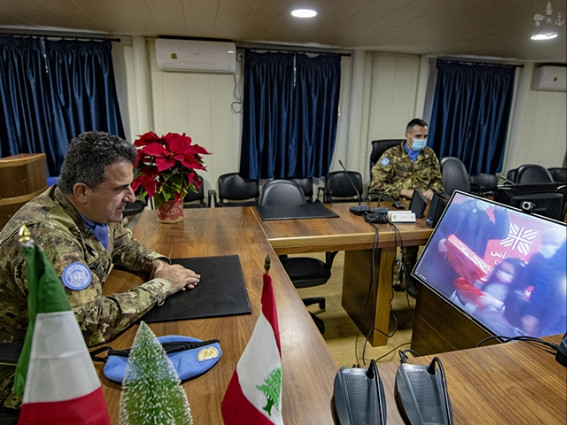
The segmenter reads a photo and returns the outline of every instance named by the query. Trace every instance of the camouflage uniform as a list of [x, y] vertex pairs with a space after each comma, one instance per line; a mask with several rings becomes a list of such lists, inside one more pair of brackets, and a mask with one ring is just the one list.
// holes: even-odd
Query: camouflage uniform
[[[100, 243], [86, 226], [80, 215], [57, 187], [53, 186], [25, 205], [13, 216], [0, 233], [0, 342], [10, 342], [24, 339], [28, 321], [27, 308], [27, 287], [24, 257], [18, 238], [19, 229], [24, 223], [28, 228], [36, 244], [40, 246], [60, 277], [67, 266], [74, 263], [82, 263], [90, 269], [93, 278], [86, 288], [76, 291], [63, 286], [88, 347], [110, 340], [131, 325], [154, 306], [162, 303], [172, 291], [172, 284], [164, 278], [155, 278], [131, 290], [107, 296], [102, 296], [102, 287], [114, 265], [135, 272], [151, 273], [153, 260], [162, 259], [169, 262], [167, 258], [146, 248], [132, 237], [130, 230], [118, 223], [109, 224], [108, 250]], [[14, 368], [9, 366], [0, 366], [0, 402], [12, 408], [20, 403], [11, 393]]]
[[[374, 193], [380, 193], [391, 197], [396, 200], [400, 200], [400, 193], [402, 189], [420, 189], [424, 191], [431, 189], [435, 192], [440, 193], [444, 192], [439, 162], [434, 151], [426, 146], [418, 155], [414, 163], [404, 148], [405, 141], [386, 150], [372, 169], [372, 180], [369, 192]], [[403, 248], [403, 261], [405, 269], [406, 285], [410, 293], [410, 287], [414, 297], [417, 289], [417, 282], [410, 274], [417, 260], [418, 254], [418, 246]]]
[[378, 161], [372, 169], [372, 180], [369, 191], [372, 193], [380, 193], [388, 195], [396, 200], [400, 199], [400, 191], [403, 189], [420, 189], [423, 191], [431, 189], [435, 192], [442, 193], [443, 189], [442, 180], [439, 162], [433, 150], [427, 146], [419, 154], [415, 162], [412, 161], [404, 147], [405, 142], [402, 142], [399, 146], [395, 146], [385, 151]]

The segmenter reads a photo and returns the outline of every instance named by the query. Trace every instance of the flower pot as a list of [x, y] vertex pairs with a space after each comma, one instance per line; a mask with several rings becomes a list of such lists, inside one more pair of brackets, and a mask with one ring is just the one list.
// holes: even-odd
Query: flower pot
[[165, 202], [157, 208], [157, 217], [160, 222], [165, 223], [175, 223], [179, 222], [183, 220], [183, 202], [181, 198], [179, 201], [169, 201]]

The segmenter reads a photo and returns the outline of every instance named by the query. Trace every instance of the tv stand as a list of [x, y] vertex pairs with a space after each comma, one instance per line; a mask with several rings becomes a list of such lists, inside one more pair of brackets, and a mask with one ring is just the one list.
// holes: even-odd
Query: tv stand
[[[481, 340], [492, 335], [462, 312], [430, 289], [421, 284], [416, 302], [414, 322], [411, 344], [411, 349], [415, 351], [420, 355], [425, 355], [474, 348]], [[482, 345], [487, 345], [499, 343], [495, 338]]]

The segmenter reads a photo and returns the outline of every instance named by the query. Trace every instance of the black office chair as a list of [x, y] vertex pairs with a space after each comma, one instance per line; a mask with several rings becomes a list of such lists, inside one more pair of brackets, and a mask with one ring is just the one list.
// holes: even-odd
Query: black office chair
[[123, 215], [124, 217], [131, 216], [141, 213], [145, 208], [146, 206], [146, 202], [141, 200], [137, 200], [131, 203], [129, 201], [125, 206], [123, 211]]
[[[141, 199], [137, 199], [133, 202], [127, 202], [124, 208], [123, 215], [125, 217], [127, 217], [135, 215], [140, 213], [144, 210], [147, 205], [147, 198], [143, 200]], [[141, 191], [140, 187], [136, 193], [137, 197]]]
[[554, 182], [561, 183], [567, 183], [567, 168], [563, 167], [550, 167], [552, 168], [548, 168], [548, 170], [553, 178]]
[[553, 178], [554, 182], [561, 183], [567, 183], [567, 168], [563, 167], [550, 167], [552, 168], [548, 168], [548, 170]]
[[313, 202], [313, 193], [314, 195], [313, 186], [313, 179], [311, 178], [294, 178], [292, 180], [300, 185], [303, 191], [306, 198], [307, 202]]
[[[303, 288], [317, 286], [325, 284], [331, 276], [331, 268], [336, 252], [331, 253], [326, 253], [326, 261], [324, 262], [316, 258], [279, 256], [280, 260], [290, 279], [296, 288]], [[268, 182], [263, 186], [258, 203], [260, 206], [271, 205], [303, 205], [307, 203], [304, 192], [298, 184], [291, 180], [286, 180], [276, 179]], [[320, 309], [325, 309], [325, 297], [313, 297], [302, 299], [305, 305], [319, 304]], [[320, 332], [323, 334], [325, 330], [324, 321], [310, 312], [313, 319]]]
[[510, 169], [506, 174], [505, 180], [505, 184], [509, 185], [510, 184], [515, 184], [516, 182], [517, 168], [513, 169]]
[[382, 139], [380, 140], [375, 140], [371, 142], [372, 148], [369, 161], [369, 165], [370, 179], [372, 178], [371, 170], [385, 151], [390, 148], [394, 146], [398, 145], [404, 142], [404, 139]]
[[470, 177], [464, 164], [458, 157], [445, 157], [440, 160], [440, 166], [442, 177], [442, 181], [444, 189], [446, 195], [451, 196], [454, 190], [460, 190], [469, 193], [471, 192]]
[[481, 173], [474, 175], [470, 176], [470, 187], [471, 193], [477, 194], [484, 197], [493, 195], [497, 187], [498, 179], [495, 174]]
[[544, 167], [540, 165], [532, 164], [524, 164], [517, 168], [516, 176], [515, 181], [516, 184], [531, 184], [546, 183], [550, 183], [555, 182], [550, 172]]
[[[372, 180], [372, 169], [377, 162], [385, 151], [390, 148], [405, 142], [405, 139], [382, 139], [378, 140], [373, 140], [371, 143], [372, 148], [369, 160], [369, 165], [370, 183]], [[394, 200], [391, 197], [369, 192], [367, 197], [371, 200], [382, 199], [390, 201]]]
[[259, 185], [257, 180], [249, 180], [241, 177], [238, 173], [234, 172], [221, 175], [218, 179], [218, 201], [216, 197], [216, 193], [213, 194], [214, 198], [215, 206], [223, 207], [236, 206], [250, 206], [257, 205], [259, 193]]
[[[204, 208], [208, 206], [205, 201], [204, 188], [204, 184], [202, 176], [197, 176], [197, 180], [200, 182], [200, 186], [198, 192], [189, 191], [183, 200], [183, 208]], [[209, 201], [210, 204], [210, 198]]]
[[337, 171], [335, 172], [331, 172], [325, 180], [325, 185], [323, 188], [319, 188], [319, 192], [323, 192], [323, 203], [340, 202], [357, 202], [362, 199], [363, 193], [363, 185], [361, 173], [354, 171]]

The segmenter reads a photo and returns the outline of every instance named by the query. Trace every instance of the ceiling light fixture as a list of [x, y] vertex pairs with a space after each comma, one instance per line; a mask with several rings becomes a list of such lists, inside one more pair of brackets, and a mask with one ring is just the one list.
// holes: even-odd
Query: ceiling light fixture
[[311, 18], [315, 17], [317, 14], [316, 10], [311, 9], [296, 9], [292, 11], [291, 10], [291, 15], [298, 18]]
[[534, 40], [548, 40], [556, 38], [558, 35], [558, 33], [556, 32], [538, 32], [538, 33], [531, 36], [531, 39]]

